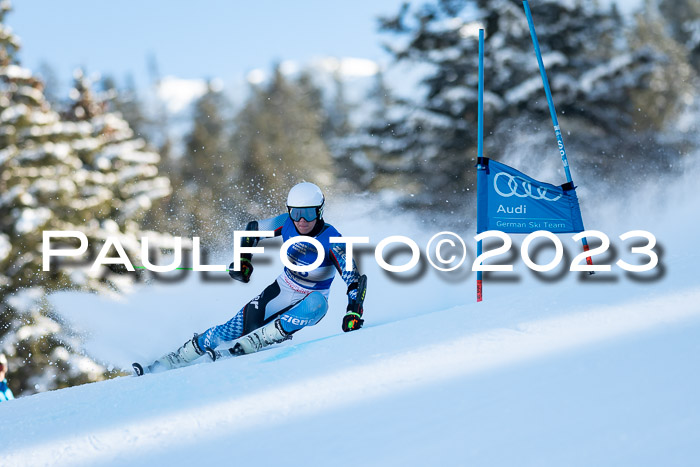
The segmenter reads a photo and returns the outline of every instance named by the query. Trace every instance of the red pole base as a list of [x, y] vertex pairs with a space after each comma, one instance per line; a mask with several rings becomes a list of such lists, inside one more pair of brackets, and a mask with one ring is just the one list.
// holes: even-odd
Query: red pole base
[[[586, 261], [589, 266], [593, 264], [592, 261], [592, 257], [588, 256], [586, 257]], [[584, 242], [583, 247], [584, 252], [585, 252], [589, 251], [589, 247], [587, 243], [585, 243]]]

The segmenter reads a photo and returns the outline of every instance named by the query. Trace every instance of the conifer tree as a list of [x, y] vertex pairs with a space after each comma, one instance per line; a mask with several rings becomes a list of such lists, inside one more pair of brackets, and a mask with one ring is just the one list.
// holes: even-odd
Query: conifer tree
[[[658, 12], [668, 26], [670, 32], [670, 36], [674, 39], [683, 47], [687, 54], [689, 63], [694, 69], [696, 74], [700, 74], [700, 3], [695, 0], [655, 0], [658, 4]], [[645, 11], [655, 10], [648, 0], [645, 6]]]
[[143, 153], [124, 121], [111, 114], [101, 114], [103, 107], [78, 93], [72, 110], [73, 121], [64, 120], [51, 108], [44, 95], [42, 83], [27, 69], [20, 66], [18, 58], [19, 41], [4, 23], [10, 4], [2, 1], [0, 10], [0, 347], [8, 356], [13, 378], [9, 381], [15, 394], [29, 393], [71, 385], [103, 378], [108, 372], [80, 352], [80, 340], [65, 322], [52, 312], [47, 295], [56, 290], [72, 290], [114, 292], [126, 281], [133, 281], [132, 275], [125, 277], [90, 271], [89, 264], [68, 266], [53, 264], [49, 271], [43, 271], [42, 250], [43, 230], [75, 230], [83, 232], [91, 245], [102, 242], [107, 235], [118, 235], [126, 248], [134, 249], [139, 231], [134, 219], [154, 196], [162, 196], [168, 186], [157, 178], [154, 170], [136, 162], [155, 155]]
[[[382, 150], [382, 145], [377, 145], [376, 136], [384, 134], [391, 126], [391, 113], [401, 108], [404, 101], [395, 97], [385, 81], [384, 75], [380, 70], [375, 76], [373, 85], [367, 94], [363, 107], [363, 112], [367, 115], [359, 134], [357, 129], [350, 129], [349, 133], [339, 135], [331, 139], [333, 151], [340, 176], [350, 182], [357, 188], [375, 190], [399, 186], [410, 190], [415, 183], [415, 177], [408, 169], [406, 164], [401, 161], [402, 155], [400, 151], [393, 153]], [[419, 190], [418, 186], [414, 186], [413, 190]]]
[[126, 121], [136, 137], [144, 139], [147, 143], [151, 143], [149, 134], [151, 129], [152, 123], [146, 115], [135, 84], [133, 76], [127, 76], [126, 85], [122, 87], [119, 86], [114, 78], [110, 76], [106, 76], [100, 80], [101, 98], [105, 103], [107, 112], [118, 113]]
[[89, 175], [81, 189], [81, 195], [87, 199], [97, 193], [102, 193], [104, 197], [92, 200], [90, 219], [115, 222], [122, 233], [138, 238], [142, 233], [137, 223], [152, 206], [154, 201], [169, 195], [171, 191], [169, 179], [163, 176], [159, 176], [157, 167], [160, 157], [156, 152], [149, 150], [144, 139], [136, 136], [120, 112], [108, 111], [110, 102], [116, 99], [117, 94], [112, 90], [102, 96], [96, 95], [92, 83], [84, 74], [83, 70], [76, 70], [74, 87], [71, 91], [71, 102], [69, 110], [63, 114], [65, 120], [80, 123], [88, 123], [91, 132], [86, 144], [74, 145], [74, 149]]
[[[270, 83], [252, 87], [250, 96], [244, 107], [235, 117], [235, 131], [230, 143], [240, 161], [237, 167], [237, 190], [242, 196], [241, 207], [253, 215], [271, 214], [278, 209], [279, 199], [285, 196], [290, 186], [304, 179], [326, 187], [334, 181], [333, 162], [327, 146], [321, 137], [323, 114], [314, 105], [313, 93], [308, 92], [308, 82], [302, 87], [299, 82], [287, 79], [277, 67]], [[253, 199], [253, 203], [245, 205], [243, 200]]]
[[224, 94], [221, 86], [214, 82], [210, 82], [206, 93], [195, 102], [192, 129], [185, 139], [185, 153], [179, 161], [178, 179], [181, 188], [174, 195], [179, 205], [187, 212], [188, 224], [191, 234], [203, 237], [211, 237], [220, 242], [228, 240], [230, 227], [229, 219], [234, 201], [232, 185], [236, 170], [234, 156], [229, 146], [230, 104]]
[[[692, 153], [697, 146], [697, 116], [700, 112], [700, 101], [697, 90], [700, 85], [700, 6], [693, 2], [680, 1], [674, 2], [647, 0], [640, 12], [636, 14], [632, 37], [634, 46], [652, 48], [662, 59], [654, 67], [649, 88], [638, 92], [634, 99], [634, 103], [645, 115], [654, 128], [662, 132], [664, 140], [682, 155]], [[670, 164], [680, 167], [671, 160]]]
[[[504, 160], [522, 150], [522, 144], [514, 145], [514, 141], [533, 140], [532, 134], [542, 135], [534, 144], [534, 151], [551, 153], [553, 162], [558, 161], [547, 105], [522, 3], [515, 0], [445, 0], [424, 4], [412, 11], [407, 5], [397, 15], [382, 20], [382, 30], [404, 38], [397, 44], [389, 47], [397, 62], [422, 67], [428, 70], [422, 82], [423, 93], [396, 101], [385, 122], [372, 122], [363, 133], [352, 156], [358, 158], [370, 148], [379, 154], [384, 171], [394, 171], [420, 181], [419, 202], [431, 205], [448, 206], [453, 199], [462, 200], [474, 183], [473, 159], [476, 153], [478, 45], [478, 28], [486, 29], [485, 64], [485, 120], [487, 153]], [[563, 2], [548, 0], [532, 3], [531, 7], [561, 126], [571, 132], [565, 138], [569, 150], [577, 155], [578, 166], [606, 179], [616, 172], [613, 168], [621, 157], [643, 157], [656, 148], [640, 124], [633, 95], [647, 88], [656, 55], [648, 48], [632, 50], [626, 40], [622, 20], [615, 10], [605, 11], [578, 0]], [[413, 194], [416, 186], [407, 189]]]
[[335, 139], [347, 136], [352, 130], [352, 126], [350, 120], [350, 116], [352, 109], [346, 98], [345, 84], [339, 71], [337, 70], [333, 73], [334, 94], [327, 113], [325, 129], [326, 137]]

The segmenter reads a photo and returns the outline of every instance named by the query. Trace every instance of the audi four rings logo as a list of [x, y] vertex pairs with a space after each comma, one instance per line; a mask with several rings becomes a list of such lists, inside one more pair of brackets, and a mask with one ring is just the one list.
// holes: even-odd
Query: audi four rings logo
[[[516, 197], [525, 198], [529, 197], [535, 200], [543, 200], [551, 202], [554, 202], [560, 199], [562, 195], [560, 194], [553, 198], [547, 198], [547, 189], [542, 187], [536, 187], [537, 194], [533, 194], [533, 186], [529, 181], [521, 177], [516, 177], [504, 172], [499, 172], [494, 178], [494, 189], [499, 195], [506, 198], [515, 195]], [[508, 191], [504, 192], [499, 189], [498, 181], [500, 176], [503, 176], [507, 178]], [[522, 186], [522, 190], [518, 189]]]

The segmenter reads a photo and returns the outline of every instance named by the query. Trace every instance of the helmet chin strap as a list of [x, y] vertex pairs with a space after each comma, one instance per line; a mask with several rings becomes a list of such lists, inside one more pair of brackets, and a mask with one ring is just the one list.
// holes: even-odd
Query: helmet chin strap
[[296, 225], [296, 223], [294, 223], [295, 230], [296, 230], [298, 234], [311, 237], [314, 237], [320, 233], [320, 232], [323, 228], [325, 224], [325, 221], [321, 218], [322, 219], [317, 219], [313, 229], [308, 233], [306, 234], [302, 234], [298, 229]]

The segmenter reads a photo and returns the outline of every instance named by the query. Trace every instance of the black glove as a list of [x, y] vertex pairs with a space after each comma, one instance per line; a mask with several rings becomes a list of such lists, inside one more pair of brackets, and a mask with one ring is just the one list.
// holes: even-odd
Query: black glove
[[251, 262], [251, 258], [242, 256], [240, 260], [240, 271], [234, 271], [234, 262], [231, 263], [228, 270], [230, 277], [236, 280], [241, 281], [245, 283], [249, 282], [254, 268]]
[[347, 311], [343, 319], [342, 324], [342, 329], [344, 332], [348, 332], [360, 329], [365, 321], [362, 318], [363, 310], [362, 306], [354, 303], [350, 303], [347, 308]]
[[346, 332], [357, 330], [361, 328], [364, 322], [362, 318], [363, 312], [363, 304], [365, 297], [367, 282], [367, 275], [363, 275], [359, 277], [358, 282], [351, 284], [348, 288], [348, 296], [352, 290], [357, 290], [357, 292], [354, 299], [349, 299], [349, 301], [346, 314], [343, 319], [342, 326], [343, 331]]

